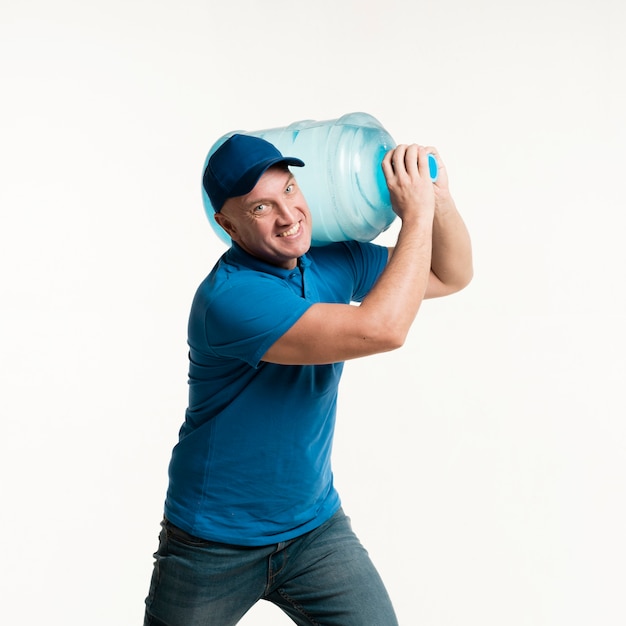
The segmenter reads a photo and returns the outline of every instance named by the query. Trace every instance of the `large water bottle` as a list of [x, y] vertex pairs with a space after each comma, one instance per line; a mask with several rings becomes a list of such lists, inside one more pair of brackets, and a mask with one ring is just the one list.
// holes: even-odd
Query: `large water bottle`
[[[385, 153], [396, 145], [392, 137], [372, 115], [358, 112], [347, 114], [337, 119], [322, 121], [306, 120], [295, 122], [285, 127], [253, 131], [233, 131], [223, 136], [211, 147], [204, 164], [205, 169], [211, 155], [235, 132], [260, 137], [275, 145], [283, 155], [300, 158], [306, 164], [296, 172], [296, 178], [309, 206], [312, 217], [312, 245], [322, 245], [343, 240], [371, 241], [388, 228], [395, 218], [381, 165]], [[214, 230], [227, 243], [231, 243], [228, 235], [215, 221], [213, 208], [203, 187], [202, 192], [205, 211]], [[435, 157], [429, 154], [430, 178], [437, 179], [437, 165]]]

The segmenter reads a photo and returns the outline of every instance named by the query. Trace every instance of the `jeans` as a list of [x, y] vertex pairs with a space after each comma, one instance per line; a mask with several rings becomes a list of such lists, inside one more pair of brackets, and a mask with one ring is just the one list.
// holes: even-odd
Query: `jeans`
[[340, 509], [333, 517], [320, 527], [296, 539], [262, 547], [242, 547], [207, 541], [194, 537], [175, 527], [166, 520], [162, 524], [149, 593], [147, 598], [144, 626], [234, 626], [252, 606], [261, 599], [269, 601], [281, 608], [296, 624], [310, 626], [397, 626], [397, 621], [390, 599], [380, 578], [367, 553], [351, 529], [349, 518]]

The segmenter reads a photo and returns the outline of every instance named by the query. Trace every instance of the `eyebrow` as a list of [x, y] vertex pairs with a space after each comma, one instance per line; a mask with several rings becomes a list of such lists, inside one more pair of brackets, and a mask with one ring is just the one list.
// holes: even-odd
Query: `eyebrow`
[[[250, 200], [245, 202], [241, 205], [244, 211], [248, 209], [263, 203], [267, 200], [264, 197], [260, 196], [258, 198], [254, 198]], [[295, 175], [289, 170], [285, 171], [286, 179], [283, 186], [285, 187], [289, 185], [291, 181], [295, 180]]]

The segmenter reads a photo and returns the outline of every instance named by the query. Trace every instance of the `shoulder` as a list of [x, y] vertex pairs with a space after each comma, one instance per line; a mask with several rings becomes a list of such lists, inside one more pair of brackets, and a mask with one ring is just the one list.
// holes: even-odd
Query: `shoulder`
[[231, 316], [237, 316], [253, 307], [273, 310], [280, 307], [285, 298], [291, 297], [292, 293], [285, 281], [279, 277], [256, 270], [243, 268], [235, 271], [225, 270], [212, 271], [202, 282], [197, 289], [193, 302], [193, 308], [208, 311], [213, 310], [220, 314], [229, 311]]
[[387, 254], [387, 248], [374, 243], [350, 240], [346, 241], [337, 242], [322, 246], [313, 246], [306, 255], [317, 262], [322, 262], [332, 260], [342, 259], [350, 260], [356, 258], [362, 258], [384, 256]]
[[248, 268], [220, 268], [219, 264], [200, 285], [194, 297], [189, 320], [188, 334], [190, 345], [197, 350], [221, 357], [237, 358], [256, 366], [264, 353], [274, 341], [290, 328], [312, 304], [297, 296], [279, 276]]
[[386, 247], [367, 242], [349, 241], [343, 241], [324, 246], [312, 247], [307, 255], [313, 262], [323, 268], [325, 267], [333, 271], [343, 268], [356, 274], [360, 274], [371, 269], [376, 273], [381, 272], [388, 260], [388, 251]]

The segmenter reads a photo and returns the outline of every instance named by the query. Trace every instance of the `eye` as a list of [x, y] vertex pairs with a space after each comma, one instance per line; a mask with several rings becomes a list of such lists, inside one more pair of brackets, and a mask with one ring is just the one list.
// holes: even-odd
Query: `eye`
[[294, 183], [290, 183], [286, 188], [285, 192], [288, 194], [293, 192], [295, 187]]
[[255, 214], [263, 213], [267, 211], [268, 205], [264, 204], [261, 204], [256, 206], [252, 209]]

